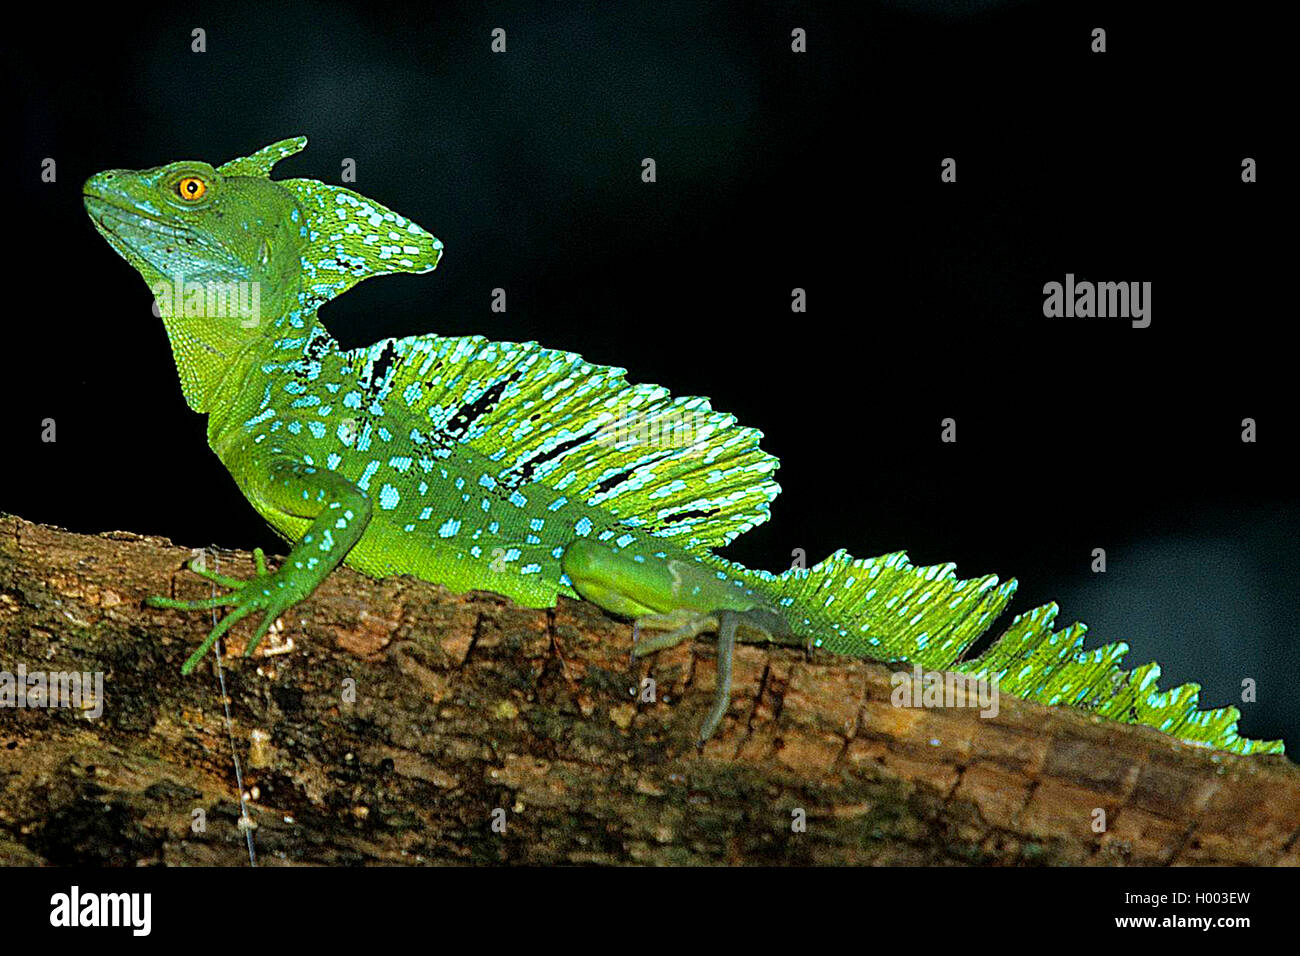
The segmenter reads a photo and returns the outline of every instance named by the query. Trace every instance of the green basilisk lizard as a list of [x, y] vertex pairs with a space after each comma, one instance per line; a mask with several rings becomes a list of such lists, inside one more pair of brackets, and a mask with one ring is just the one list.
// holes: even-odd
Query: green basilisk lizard
[[[488, 589], [531, 607], [552, 606], [560, 594], [585, 598], [635, 621], [633, 654], [644, 655], [705, 633], [718, 635], [718, 677], [713, 705], [699, 737], [702, 744], [725, 718], [730, 700], [732, 646], [738, 640], [801, 644], [997, 680], [1001, 691], [1044, 703], [1071, 705], [1111, 719], [1153, 726], [1190, 742], [1241, 753], [1282, 752], [1282, 742], [1242, 739], [1235, 707], [1199, 711], [1195, 683], [1159, 692], [1157, 664], [1121, 670], [1122, 642], [1084, 651], [1082, 624], [1054, 631], [1055, 604], [1022, 613], [983, 655], [965, 662], [962, 655], [1012, 599], [1015, 580], [956, 578], [953, 565], [913, 567], [902, 552], [861, 560], [839, 551], [814, 567], [771, 574], [728, 562], [712, 552], [767, 518], [777, 461], [758, 447], [761, 433], [712, 408], [704, 397], [672, 397], [660, 386], [627, 383], [622, 369], [592, 365], [575, 354], [478, 337], [415, 336], [343, 352], [317, 319], [320, 306], [370, 276], [432, 271], [443, 244], [415, 223], [348, 189], [308, 179], [271, 180], [273, 165], [307, 145], [300, 136], [215, 167], [196, 161], [99, 173], [85, 182], [83, 202], [98, 232], [153, 288], [188, 405], [208, 417], [208, 442], [254, 508], [293, 546], [280, 568], [270, 572], [258, 550], [256, 575], [247, 582], [191, 566], [228, 590], [207, 600], [148, 599], [153, 607], [229, 610], [182, 668], [187, 674], [221, 635], [248, 615], [261, 615], [244, 651], [250, 654], [278, 616], [311, 593], [341, 561], [372, 576], [410, 574], [455, 590]], [[630, 417], [640, 422], [689, 421], [685, 441], [646, 441], [644, 428], [619, 429]]]

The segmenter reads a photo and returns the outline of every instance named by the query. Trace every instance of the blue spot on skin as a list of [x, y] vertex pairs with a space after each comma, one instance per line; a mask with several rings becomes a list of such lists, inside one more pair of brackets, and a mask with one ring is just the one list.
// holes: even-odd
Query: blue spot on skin
[[438, 533], [441, 538], [449, 538], [453, 537], [458, 533], [461, 526], [461, 521], [457, 519], [449, 519], [440, 526]]
[[589, 535], [593, 527], [593, 523], [585, 516], [575, 524], [575, 533], [579, 536], [585, 537]]
[[270, 419], [275, 419], [276, 413], [274, 409], [268, 408], [258, 415], [245, 421], [243, 426], [250, 429]]
[[370, 479], [372, 478], [380, 466], [380, 462], [376, 460], [372, 460], [367, 465], [361, 477], [357, 483], [359, 488], [364, 491], [368, 491]]
[[385, 483], [380, 491], [379, 500], [380, 507], [385, 510], [391, 510], [395, 509], [400, 500], [400, 495], [397, 489], [390, 484]]

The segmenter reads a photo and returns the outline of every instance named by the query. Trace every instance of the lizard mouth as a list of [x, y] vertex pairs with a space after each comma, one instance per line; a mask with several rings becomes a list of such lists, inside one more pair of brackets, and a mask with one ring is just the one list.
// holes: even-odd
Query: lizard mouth
[[180, 238], [190, 235], [189, 230], [177, 227], [174, 223], [145, 212], [137, 208], [121, 205], [100, 195], [83, 192], [83, 203], [88, 213], [96, 223], [111, 231], [117, 232], [122, 226], [128, 226], [143, 230]]
[[83, 190], [83, 205], [96, 228], [115, 251], [129, 261], [143, 260], [166, 272], [165, 261], [158, 259], [159, 250], [165, 249], [170, 255], [171, 249], [207, 244], [189, 229], [146, 212], [137, 207], [125, 205], [105, 196]]

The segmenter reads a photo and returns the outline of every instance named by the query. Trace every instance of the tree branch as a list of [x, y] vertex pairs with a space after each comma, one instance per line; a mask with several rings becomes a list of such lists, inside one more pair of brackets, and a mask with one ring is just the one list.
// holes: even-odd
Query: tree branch
[[[998, 716], [984, 719], [972, 708], [908, 709], [891, 706], [890, 670], [874, 663], [749, 646], [738, 648], [733, 706], [717, 737], [699, 755], [692, 742], [709, 704], [714, 674], [712, 647], [703, 640], [630, 665], [630, 629], [587, 603], [562, 599], [556, 610], [526, 610], [488, 593], [455, 594], [406, 577], [377, 580], [340, 568], [313, 597], [285, 616], [279, 647], [224, 663], [232, 726], [260, 862], [427, 863], [1209, 864], [1300, 864], [1300, 769], [1283, 758], [1243, 758], [1185, 745], [1159, 733], [1002, 697]], [[0, 671], [102, 673], [102, 716], [68, 708], [0, 709], [0, 863], [247, 865], [232, 751], [213, 665], [182, 679], [179, 665], [212, 626], [209, 615], [144, 608], [149, 594], [205, 597], [211, 586], [182, 569], [191, 553], [158, 539], [123, 534], [79, 535], [5, 516], [0, 519]], [[250, 576], [252, 557], [240, 552], [220, 559], [223, 574]], [[238, 654], [253, 618], [236, 628], [231, 650]], [[654, 679], [655, 701], [639, 702], [646, 676]], [[1093, 832], [1100, 808], [1106, 830]]]

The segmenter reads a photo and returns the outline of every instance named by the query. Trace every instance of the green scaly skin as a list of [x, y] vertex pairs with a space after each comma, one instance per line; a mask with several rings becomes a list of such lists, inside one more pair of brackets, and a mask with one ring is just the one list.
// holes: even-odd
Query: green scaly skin
[[[250, 654], [276, 618], [305, 597], [341, 562], [375, 577], [407, 573], [458, 591], [485, 588], [532, 607], [553, 606], [558, 595], [581, 596], [658, 634], [633, 644], [638, 657], [711, 631], [718, 633], [719, 663], [714, 703], [699, 737], [702, 745], [726, 717], [730, 700], [731, 649], [737, 640], [803, 645], [998, 679], [1001, 691], [1049, 704], [1070, 704], [1109, 718], [1157, 727], [1188, 741], [1242, 753], [1282, 751], [1281, 743], [1240, 738], [1235, 708], [1198, 711], [1196, 684], [1158, 692], [1158, 665], [1122, 671], [1123, 643], [1084, 652], [1082, 624], [1053, 632], [1054, 604], [1018, 616], [991, 650], [971, 662], [961, 657], [1011, 599], [1016, 583], [991, 576], [961, 581], [946, 567], [914, 568], [902, 552], [864, 560], [839, 551], [815, 567], [774, 575], [726, 562], [712, 552], [767, 518], [777, 462], [757, 445], [761, 435], [698, 398], [674, 398], [658, 386], [629, 384], [620, 369], [591, 365], [575, 354], [475, 337], [416, 336], [343, 352], [316, 318], [320, 306], [368, 276], [435, 269], [443, 245], [413, 222], [348, 189], [305, 179], [271, 180], [274, 164], [306, 146], [298, 136], [218, 167], [190, 160], [141, 171], [109, 170], [88, 179], [83, 204], [99, 232], [154, 290], [188, 405], [208, 417], [208, 442], [255, 509], [293, 546], [280, 568], [268, 572], [259, 551], [255, 577], [246, 582], [195, 569], [230, 590], [201, 601], [150, 598], [153, 607], [230, 609], [182, 668], [188, 674], [221, 635], [246, 616], [261, 615], [244, 651]], [[683, 440], [650, 443], [637, 429], [614, 430], [634, 415], [637, 422], [691, 422]]]

